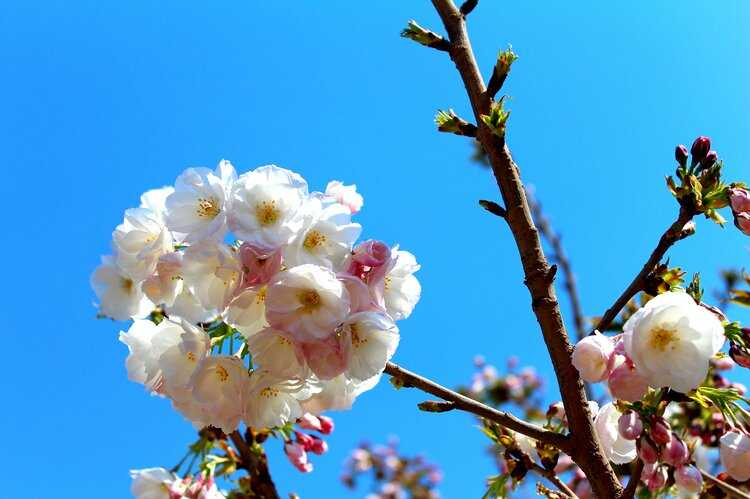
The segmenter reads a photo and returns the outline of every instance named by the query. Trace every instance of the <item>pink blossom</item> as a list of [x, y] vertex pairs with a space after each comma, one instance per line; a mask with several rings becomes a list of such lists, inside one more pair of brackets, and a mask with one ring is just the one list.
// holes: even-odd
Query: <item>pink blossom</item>
[[614, 398], [631, 402], [639, 401], [646, 393], [648, 388], [647, 380], [638, 372], [633, 364], [627, 358], [611, 371], [608, 381], [609, 388]]
[[682, 440], [675, 435], [672, 435], [670, 442], [665, 447], [662, 457], [665, 462], [675, 467], [679, 467], [687, 462], [689, 458], [689, 452], [687, 447]]
[[672, 432], [669, 424], [663, 417], [654, 417], [651, 422], [651, 431], [650, 436], [657, 445], [668, 445], [672, 439]]
[[742, 233], [746, 235], [750, 235], [750, 213], [744, 212], [735, 213], [734, 217], [734, 221], [735, 225]]
[[276, 273], [280, 270], [282, 262], [282, 255], [280, 250], [275, 251], [270, 253], [266, 250], [257, 247], [249, 243], [243, 243], [240, 247], [239, 252], [243, 273], [240, 289], [256, 285], [267, 284]]
[[322, 428], [320, 419], [316, 416], [310, 413], [305, 413], [297, 420], [297, 424], [304, 429], [317, 431], [322, 433]]
[[735, 213], [750, 212], [750, 193], [746, 189], [740, 188], [731, 188], [728, 190], [732, 211]]
[[642, 434], [643, 426], [640, 416], [635, 411], [627, 411], [618, 419], [618, 431], [622, 437], [628, 440], [635, 440]]
[[647, 438], [641, 438], [638, 442], [638, 456], [645, 462], [643, 463], [652, 464], [657, 462], [659, 457], [658, 451], [654, 447]]
[[341, 182], [335, 180], [328, 183], [325, 193], [326, 195], [334, 198], [341, 204], [347, 207], [352, 215], [358, 213], [361, 209], [363, 205], [363, 197], [356, 191], [356, 185], [345, 185]]
[[341, 273], [336, 276], [344, 285], [349, 295], [351, 311], [353, 313], [368, 311], [383, 311], [383, 301], [379, 305], [374, 296], [369, 286], [357, 276], [348, 274]]
[[667, 470], [663, 466], [655, 469], [654, 471], [648, 479], [647, 484], [648, 489], [652, 492], [656, 491], [662, 488], [666, 485], [667, 478]]
[[288, 441], [284, 447], [284, 451], [291, 464], [300, 471], [304, 473], [312, 472], [313, 467], [312, 463], [309, 462], [307, 453], [301, 444]]
[[301, 432], [295, 431], [295, 438], [296, 442], [300, 444], [306, 451], [310, 451], [314, 443], [312, 436]]
[[326, 380], [334, 378], [348, 369], [351, 356], [351, 344], [343, 340], [343, 336], [334, 334], [322, 340], [303, 342], [299, 342], [295, 345], [302, 355], [310, 368], [316, 376], [322, 380]]
[[325, 435], [331, 434], [334, 429], [334, 422], [332, 418], [322, 415], [318, 416], [321, 423], [321, 433]]
[[598, 382], [607, 378], [611, 371], [611, 363], [610, 361], [614, 351], [614, 345], [611, 339], [597, 332], [582, 339], [576, 344], [572, 359], [573, 364], [579, 372], [582, 378], [589, 382]]
[[312, 440], [309, 451], [317, 455], [321, 455], [328, 451], [328, 446], [326, 441], [318, 437], [312, 436]]

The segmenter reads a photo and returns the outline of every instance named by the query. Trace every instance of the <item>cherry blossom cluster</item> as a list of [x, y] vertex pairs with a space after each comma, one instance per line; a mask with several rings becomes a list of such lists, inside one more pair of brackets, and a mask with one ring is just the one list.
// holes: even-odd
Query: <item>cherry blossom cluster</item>
[[131, 492], [136, 499], [222, 499], [226, 497], [218, 488], [214, 480], [210, 477], [202, 477], [195, 479], [189, 477], [181, 478], [172, 472], [162, 468], [149, 468], [131, 471]]
[[[144, 385], [148, 391], [171, 399], [173, 406], [197, 427], [213, 426], [229, 433], [242, 422], [253, 428], [280, 427], [301, 417], [305, 412], [317, 414], [327, 410], [348, 409], [356, 396], [374, 386], [399, 343], [397, 321], [410, 315], [420, 296], [420, 285], [413, 274], [420, 268], [412, 254], [373, 239], [357, 243], [362, 227], [351, 219], [364, 204], [355, 187], [331, 181], [324, 192], [309, 192], [307, 183], [299, 174], [270, 164], [237, 176], [231, 163], [222, 160], [216, 169], [189, 168], [178, 177], [174, 186], [145, 192], [139, 207], [126, 210], [123, 223], [113, 231], [113, 255], [104, 257], [91, 279], [103, 316], [134, 322], [119, 338], [130, 349], [126, 364], [129, 378]], [[287, 453], [304, 472], [306, 451], [323, 451], [322, 445], [299, 434], [296, 442], [289, 441]]]
[[367, 474], [371, 474], [373, 479], [371, 486], [372, 492], [365, 497], [369, 499], [398, 499], [409, 497], [416, 499], [436, 499], [440, 497], [437, 486], [443, 479], [441, 470], [435, 465], [428, 462], [422, 456], [408, 457], [399, 452], [397, 439], [391, 439], [386, 446], [380, 445], [374, 447], [368, 444], [362, 444], [352, 451], [345, 464], [345, 469], [341, 477], [342, 482], [349, 488], [353, 490], [357, 487], [358, 482]]

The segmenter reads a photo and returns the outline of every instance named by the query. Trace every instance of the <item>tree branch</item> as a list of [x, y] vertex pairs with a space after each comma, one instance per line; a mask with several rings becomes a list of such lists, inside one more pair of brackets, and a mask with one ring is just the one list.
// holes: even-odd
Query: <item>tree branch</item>
[[578, 497], [557, 475], [554, 471], [548, 470], [531, 460], [531, 470], [547, 480], [555, 486], [560, 492], [573, 499], [578, 499]]
[[402, 383], [404, 387], [413, 387], [441, 398], [446, 401], [453, 403], [455, 408], [471, 413], [496, 423], [502, 426], [555, 447], [566, 453], [570, 453], [572, 445], [568, 437], [562, 434], [550, 431], [522, 420], [508, 413], [497, 410], [438, 384], [430, 380], [390, 362], [386, 365], [385, 372]]
[[623, 499], [632, 499], [636, 492], [638, 484], [640, 481], [641, 477], [644, 467], [644, 462], [640, 458], [636, 458], [636, 461], [632, 470], [630, 478], [626, 488], [625, 489], [623, 495]]
[[472, 12], [477, 5], [478, 4], [478, 0], [465, 0], [463, 4], [461, 5], [460, 9], [461, 15], [466, 16]]
[[252, 430], [248, 428], [248, 437], [247, 442], [237, 429], [228, 435], [237, 449], [241, 459], [241, 467], [247, 471], [249, 476], [252, 491], [259, 497], [266, 499], [279, 499], [279, 496], [270, 474], [266, 456], [262, 449], [260, 455], [256, 454], [248, 443], [254, 441]]
[[750, 499], [750, 495], [708, 473], [701, 469], [700, 472], [704, 479], [714, 484], [720, 488], [725, 492], [731, 497], [742, 499]]
[[674, 243], [691, 235], [695, 231], [685, 227], [692, 219], [695, 214], [681, 207], [677, 220], [662, 234], [657, 245], [640, 271], [629, 285], [617, 299], [613, 305], [608, 309], [599, 321], [596, 327], [597, 330], [602, 331], [606, 330], [622, 309], [636, 294], [644, 289], [648, 275], [653, 271], [655, 267], [662, 259], [667, 251]]
[[482, 117], [489, 115], [492, 99], [486, 92], [485, 85], [475, 59], [467, 33], [465, 19], [451, 0], [432, 0], [448, 33], [451, 47], [449, 53], [463, 81], [479, 128], [478, 138], [487, 154], [507, 212], [506, 219], [514, 237], [522, 263], [526, 285], [531, 295], [532, 307], [542, 331], [545, 343], [549, 352], [559, 385], [571, 432], [576, 444], [570, 455], [589, 478], [596, 497], [619, 499], [622, 493], [622, 486], [602, 450], [588, 411], [588, 405], [582, 381], [571, 361], [572, 350], [563, 322], [549, 271], [549, 266], [541, 246], [537, 229], [533, 223], [519, 171], [503, 138], [489, 128]]

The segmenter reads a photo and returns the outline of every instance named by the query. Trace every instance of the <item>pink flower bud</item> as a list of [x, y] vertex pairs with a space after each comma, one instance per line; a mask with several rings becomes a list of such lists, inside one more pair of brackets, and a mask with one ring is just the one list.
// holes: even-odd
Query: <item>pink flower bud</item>
[[310, 435], [303, 433], [299, 432], [295, 432], [296, 442], [300, 444], [304, 449], [306, 451], [310, 451], [314, 444], [314, 438]]
[[391, 256], [391, 252], [390, 247], [381, 241], [373, 240], [366, 240], [357, 245], [353, 251], [352, 260], [357, 263], [369, 267], [377, 267], [382, 265], [389, 261]]
[[657, 463], [659, 456], [657, 451], [647, 438], [641, 438], [638, 442], [638, 455], [645, 463], [650, 464]]
[[243, 243], [240, 247], [239, 251], [240, 259], [243, 269], [242, 281], [240, 287], [242, 289], [251, 286], [263, 284], [267, 284], [270, 280], [281, 268], [282, 257], [280, 249], [271, 253], [266, 250], [255, 246], [249, 243]]
[[744, 433], [736, 430], [725, 433], [720, 439], [720, 456], [721, 462], [726, 469], [728, 474], [734, 479], [738, 481], [743, 482], [750, 479], [750, 437]]
[[582, 339], [576, 344], [572, 358], [572, 362], [584, 380], [590, 382], [598, 382], [607, 378], [611, 371], [611, 365], [610, 360], [614, 351], [614, 346], [611, 339], [597, 332]]
[[284, 447], [284, 451], [291, 464], [300, 471], [304, 473], [311, 472], [313, 468], [312, 463], [309, 462], [307, 454], [303, 446], [297, 443], [287, 442]]
[[675, 467], [678, 467], [686, 463], [689, 459], [689, 452], [687, 447], [682, 440], [675, 435], [672, 435], [670, 442], [665, 447], [664, 451], [662, 454], [663, 461]]
[[711, 150], [701, 162], [701, 167], [704, 168], [708, 168], [715, 164], [718, 160], [718, 155], [716, 151]]
[[652, 492], [656, 491], [664, 487], [666, 483], [667, 479], [667, 470], [663, 467], [659, 467], [653, 473], [648, 480], [647, 485], [648, 489]]
[[611, 373], [608, 380], [609, 389], [613, 397], [617, 399], [632, 402], [640, 400], [646, 393], [648, 389], [648, 383], [644, 377], [638, 372], [632, 363], [627, 359], [617, 365]]
[[740, 366], [746, 368], [750, 368], [750, 355], [742, 349], [733, 344], [732, 344], [730, 348], [729, 353], [730, 357]]
[[745, 235], [750, 235], [750, 213], [744, 212], [739, 213], [734, 213], [734, 223], [737, 228]]
[[353, 215], [360, 211], [363, 205], [363, 197], [356, 191], [356, 185], [345, 185], [341, 182], [335, 180], [328, 183], [325, 193], [328, 196], [335, 198], [337, 202], [347, 207], [352, 215]]
[[701, 492], [703, 482], [701, 473], [695, 466], [689, 465], [685, 465], [676, 469], [674, 476], [677, 487], [683, 491], [692, 494], [697, 494]]
[[326, 416], [320, 415], [319, 418], [321, 425], [321, 433], [327, 435], [332, 433], [334, 429], [334, 422], [332, 418]]
[[693, 165], [698, 163], [705, 159], [709, 152], [711, 146], [711, 142], [709, 138], [705, 136], [700, 136], [696, 138], [691, 148], [692, 160]]
[[322, 432], [321, 422], [318, 417], [310, 413], [304, 413], [297, 421], [297, 423], [301, 428], [315, 431]]
[[682, 166], [686, 166], [688, 157], [688, 151], [685, 145], [679, 144], [681, 145], [676, 146], [675, 151], [675, 158], [678, 163]]
[[733, 361], [731, 357], [725, 356], [720, 358], [719, 358], [712, 361], [713, 365], [715, 369], [720, 371], [731, 370], [735, 366], [735, 362]]
[[319, 437], [311, 437], [312, 441], [311, 447], [308, 449], [313, 453], [317, 455], [321, 455], [328, 451], [328, 447], [327, 442]]
[[742, 212], [750, 212], [750, 193], [746, 189], [735, 187], [728, 190], [730, 200], [730, 204], [733, 212], [737, 213]]
[[735, 382], [730, 386], [733, 388], [738, 392], [740, 396], [744, 396], [747, 392], [747, 388], [744, 384]]
[[672, 434], [670, 425], [664, 418], [658, 417], [653, 417], [651, 424], [651, 437], [657, 445], [666, 445], [672, 440]]
[[643, 429], [643, 425], [639, 414], [630, 410], [621, 415], [618, 421], [618, 431], [622, 437], [628, 440], [636, 440], [641, 434]]

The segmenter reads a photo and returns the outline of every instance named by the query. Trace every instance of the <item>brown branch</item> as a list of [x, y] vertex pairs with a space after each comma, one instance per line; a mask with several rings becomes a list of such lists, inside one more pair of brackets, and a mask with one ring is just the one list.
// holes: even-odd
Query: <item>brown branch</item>
[[478, 4], [478, 0], [467, 0], [461, 5], [460, 10], [461, 14], [465, 17], [466, 16], [472, 12], [477, 5]]
[[467, 33], [465, 19], [452, 0], [432, 0], [448, 33], [451, 47], [449, 53], [464, 83], [479, 128], [478, 138], [487, 154], [507, 212], [507, 220], [518, 249], [524, 272], [526, 285], [531, 295], [532, 307], [542, 332], [556, 375], [571, 431], [576, 444], [570, 455], [590, 480], [594, 494], [598, 497], [618, 499], [622, 492], [622, 486], [602, 450], [589, 413], [584, 387], [578, 372], [571, 362], [571, 347], [564, 325], [549, 271], [550, 267], [543, 252], [537, 229], [533, 223], [520, 174], [503, 137], [494, 133], [487, 125], [482, 117], [489, 115], [492, 99], [486, 92], [486, 88], [475, 59]]
[[455, 408], [471, 413], [496, 423], [502, 426], [555, 447], [568, 454], [572, 448], [569, 438], [562, 434], [550, 431], [522, 420], [508, 413], [495, 409], [438, 384], [426, 378], [405, 369], [389, 361], [386, 366], [385, 372], [402, 383], [404, 387], [417, 388], [454, 404]]
[[623, 495], [623, 499], [632, 499], [636, 492], [638, 484], [639, 484], [644, 467], [644, 462], [640, 458], [636, 458], [636, 462], [634, 464], [628, 484], [624, 491]]
[[240, 466], [247, 471], [250, 479], [251, 490], [259, 497], [266, 499], [279, 499], [279, 496], [269, 471], [267, 458], [264, 452], [258, 454], [250, 447], [249, 442], [254, 442], [254, 437], [251, 429], [248, 428], [247, 435], [247, 442], [237, 429], [228, 435], [237, 449], [241, 459]]
[[550, 222], [543, 212], [541, 203], [531, 194], [527, 192], [529, 205], [532, 213], [533, 219], [543, 238], [547, 240], [553, 251], [551, 259], [557, 262], [562, 270], [564, 280], [563, 284], [570, 301], [571, 308], [571, 312], [573, 316], [577, 339], [578, 341], [587, 334], [585, 317], [583, 313], [577, 286], [577, 280], [572, 268], [570, 261], [564, 249], [560, 235], [555, 231]]
[[750, 499], [750, 495], [731, 485], [708, 473], [701, 469], [700, 468], [700, 472], [703, 478], [719, 487], [731, 497], [742, 499]]
[[667, 251], [674, 243], [691, 235], [695, 230], [684, 227], [690, 222], [694, 216], [694, 212], [682, 208], [677, 219], [662, 235], [657, 245], [640, 271], [629, 285], [617, 299], [613, 305], [608, 309], [599, 321], [596, 327], [597, 330], [602, 331], [606, 330], [622, 309], [636, 294], [644, 289], [648, 276], [665, 255]]
[[578, 497], [559, 477], [556, 473], [541, 466], [532, 460], [531, 463], [531, 471], [546, 479], [568, 497], [574, 499], [578, 499]]

